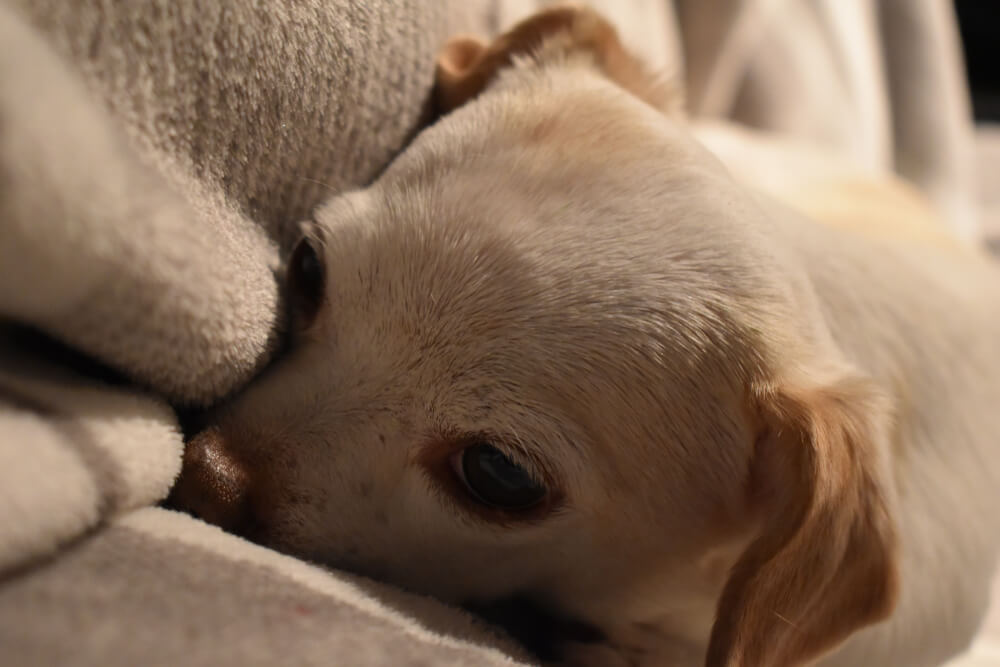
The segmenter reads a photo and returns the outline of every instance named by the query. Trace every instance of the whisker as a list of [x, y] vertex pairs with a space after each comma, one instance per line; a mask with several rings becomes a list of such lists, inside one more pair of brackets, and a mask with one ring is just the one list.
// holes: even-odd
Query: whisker
[[325, 188], [329, 191], [334, 194], [340, 194], [341, 191], [336, 188], [332, 185], [328, 183], [315, 179], [300, 176], [299, 179], [308, 182], [319, 185]]
[[784, 622], [794, 629], [799, 630], [800, 628], [793, 622], [781, 614], [776, 611], [771, 612], [782, 621]]

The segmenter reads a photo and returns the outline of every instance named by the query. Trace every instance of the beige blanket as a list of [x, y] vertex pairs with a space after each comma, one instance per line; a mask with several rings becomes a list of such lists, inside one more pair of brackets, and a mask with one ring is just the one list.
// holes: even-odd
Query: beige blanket
[[[301, 220], [326, 197], [370, 181], [426, 122], [434, 52], [453, 31], [494, 33], [545, 3], [535, 0], [318, 0], [227, 3], [199, 0], [0, 0], [0, 445], [0, 645], [4, 664], [353, 664], [513, 664], [520, 655], [516, 647], [461, 612], [375, 584], [322, 570], [244, 542], [185, 516], [150, 507], [165, 496], [179, 468], [182, 440], [172, 406], [210, 405], [249, 381], [277, 350], [282, 332], [278, 262]], [[960, 234], [976, 235], [968, 153], [972, 142], [953, 24], [944, 0], [606, 0], [594, 3], [613, 17], [632, 48], [686, 80], [693, 114], [722, 116], [820, 142], [874, 170], [895, 169], [924, 189]]]

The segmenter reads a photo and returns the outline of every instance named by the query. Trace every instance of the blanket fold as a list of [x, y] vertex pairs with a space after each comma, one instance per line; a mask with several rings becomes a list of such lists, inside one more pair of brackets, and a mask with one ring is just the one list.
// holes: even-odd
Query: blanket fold
[[50, 554], [107, 519], [159, 501], [168, 491], [180, 469], [183, 444], [174, 413], [162, 401], [127, 388], [115, 388], [90, 381], [33, 356], [31, 352], [5, 338], [0, 342], [0, 423], [0, 573]]

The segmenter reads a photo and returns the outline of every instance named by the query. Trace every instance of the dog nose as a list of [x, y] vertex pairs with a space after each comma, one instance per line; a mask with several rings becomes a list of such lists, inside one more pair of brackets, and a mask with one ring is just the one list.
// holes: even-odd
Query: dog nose
[[228, 451], [225, 439], [218, 429], [211, 428], [196, 435], [185, 447], [181, 473], [166, 501], [166, 506], [183, 511], [216, 525], [229, 532], [240, 532], [241, 527], [248, 522], [248, 476], [245, 466]]

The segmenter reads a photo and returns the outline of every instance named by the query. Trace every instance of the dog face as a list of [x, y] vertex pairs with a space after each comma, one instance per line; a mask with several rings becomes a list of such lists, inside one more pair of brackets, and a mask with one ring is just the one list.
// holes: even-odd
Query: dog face
[[419, 137], [371, 188], [337, 198], [319, 210], [288, 265], [295, 340], [289, 354], [214, 416], [212, 425], [189, 444], [174, 504], [257, 541], [308, 559], [343, 567], [456, 603], [485, 606], [516, 597], [579, 621], [543, 657], [610, 665], [610, 660], [695, 661], [718, 665], [793, 665], [824, 650], [891, 607], [893, 536], [880, 482], [878, 456], [887, 410], [866, 383], [842, 363], [814, 313], [807, 282], [774, 242], [772, 221], [664, 111], [670, 96], [627, 58], [607, 24], [586, 10], [560, 9], [535, 17], [490, 46], [459, 39], [446, 48], [439, 66], [438, 102], [449, 114]]

